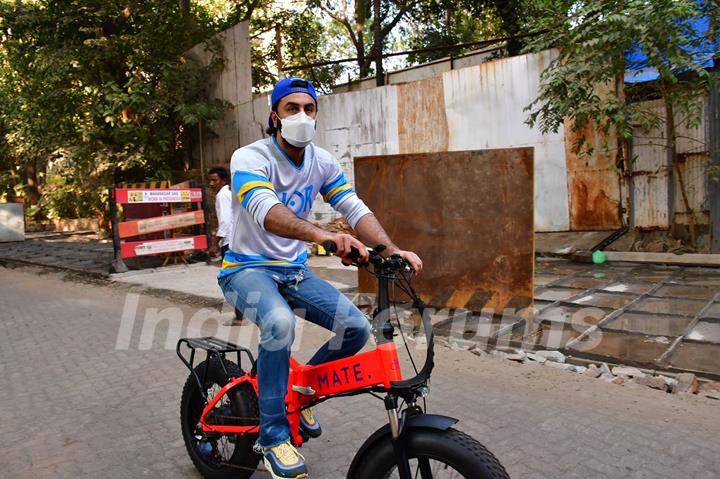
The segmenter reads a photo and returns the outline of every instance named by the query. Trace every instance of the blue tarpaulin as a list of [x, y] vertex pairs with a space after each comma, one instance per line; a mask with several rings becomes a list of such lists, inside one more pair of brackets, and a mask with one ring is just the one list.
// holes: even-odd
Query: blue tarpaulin
[[[688, 25], [693, 31], [698, 44], [685, 49], [692, 54], [694, 62], [704, 68], [711, 68], [717, 65], [718, 59], [716, 56], [720, 50], [720, 39], [713, 42], [708, 39], [708, 34], [710, 27], [710, 23], [708, 18], [703, 18], [689, 22]], [[656, 68], [650, 67], [647, 63], [647, 55], [643, 50], [642, 45], [638, 45], [634, 50], [626, 52], [625, 57], [628, 66], [626, 70], [624, 78], [626, 83], [642, 83], [656, 80], [659, 76]]]

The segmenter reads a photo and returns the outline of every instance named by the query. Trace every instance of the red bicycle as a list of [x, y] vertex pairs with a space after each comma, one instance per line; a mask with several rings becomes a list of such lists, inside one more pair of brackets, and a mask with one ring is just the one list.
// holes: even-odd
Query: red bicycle
[[[365, 394], [382, 395], [389, 422], [370, 436], [360, 448], [349, 467], [347, 478], [357, 479], [418, 478], [436, 478], [509, 479], [508, 474], [494, 455], [475, 439], [453, 428], [458, 421], [450, 417], [425, 413], [425, 399], [429, 392], [428, 384], [434, 364], [434, 347], [432, 326], [424, 304], [411, 286], [411, 269], [400, 256], [383, 257], [379, 254], [385, 247], [370, 249], [369, 269], [378, 279], [377, 305], [373, 314], [374, 334], [377, 346], [375, 350], [315, 366], [303, 365], [291, 358], [286, 406], [293, 444], [300, 446], [309, 439], [299, 427], [301, 410], [335, 397]], [[207, 479], [250, 478], [262, 457], [253, 448], [259, 432], [258, 388], [255, 359], [248, 349], [212, 337], [180, 339], [177, 346], [177, 354], [191, 372], [183, 389], [181, 403], [182, 432], [188, 453], [199, 472]], [[407, 342], [397, 319], [391, 312], [390, 284], [406, 293], [421, 316], [427, 343], [427, 351], [424, 366], [411, 378], [403, 380], [395, 341], [395, 319], [408, 352]], [[206, 351], [206, 360], [194, 366], [197, 350]], [[330, 253], [336, 249], [333, 242], [326, 242], [325, 247]], [[251, 368], [243, 371], [242, 360], [246, 356]], [[227, 357], [236, 353], [237, 363]]]

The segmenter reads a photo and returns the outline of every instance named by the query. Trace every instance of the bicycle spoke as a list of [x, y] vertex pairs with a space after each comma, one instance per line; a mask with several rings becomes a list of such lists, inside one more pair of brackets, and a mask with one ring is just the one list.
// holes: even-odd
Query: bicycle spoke
[[[422, 457], [418, 459], [418, 471], [422, 474], [419, 476], [423, 479], [433, 479], [433, 474], [430, 467], [430, 463], [428, 458]], [[417, 473], [416, 476], [417, 478]]]
[[[414, 479], [460, 479], [465, 477], [449, 465], [441, 461], [424, 457], [418, 458], [414, 458], [410, 459], [410, 464], [411, 468], [414, 472]], [[397, 468], [395, 468], [387, 475], [385, 479], [399, 479], [400, 477]]]

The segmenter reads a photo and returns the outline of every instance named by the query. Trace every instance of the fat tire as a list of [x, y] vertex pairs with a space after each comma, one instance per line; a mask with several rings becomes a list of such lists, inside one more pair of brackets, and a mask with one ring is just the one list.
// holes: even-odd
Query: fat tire
[[[253, 446], [257, 438], [257, 434], [247, 435], [237, 435], [232, 456], [227, 462], [238, 467], [226, 466], [216, 466], [207, 462], [199, 453], [195, 444], [195, 428], [205, 404], [193, 374], [191, 372], [184, 386], [182, 394], [180, 412], [183, 438], [189, 455], [194, 465], [205, 479], [247, 479], [251, 477], [262, 457], [253, 451]], [[243, 384], [228, 393], [231, 408], [234, 415], [240, 417], [259, 418], [259, 410], [256, 394], [250, 384]], [[234, 363], [228, 360], [223, 361], [229, 374], [226, 374], [217, 358], [212, 357], [205, 384], [208, 389], [214, 384], [223, 387], [231, 378], [243, 376], [244, 372]], [[195, 371], [201, 379], [205, 371], [206, 360], [195, 367]]]
[[[453, 428], [442, 430], [426, 428], [412, 428], [405, 431], [409, 458], [424, 457], [437, 460], [447, 464], [468, 479], [509, 479], [509, 475], [494, 455], [480, 443], [470, 436]], [[358, 458], [358, 465], [352, 477], [348, 476], [348, 479], [386, 479], [397, 465], [390, 437], [386, 434], [382, 439], [365, 451], [362, 458]]]

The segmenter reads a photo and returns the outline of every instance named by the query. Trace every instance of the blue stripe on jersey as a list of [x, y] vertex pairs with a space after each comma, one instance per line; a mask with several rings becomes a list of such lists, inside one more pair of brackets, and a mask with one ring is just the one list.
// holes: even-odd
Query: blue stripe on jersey
[[224, 256], [221, 269], [218, 275], [219, 279], [246, 268], [255, 267], [270, 267], [293, 268], [306, 268], [305, 264], [307, 261], [307, 251], [303, 251], [299, 256], [292, 261], [279, 260], [260, 255], [244, 255], [228, 250]]
[[237, 196], [243, 207], [247, 207], [248, 202], [254, 193], [260, 189], [269, 189], [274, 191], [274, 188], [271, 182], [264, 176], [244, 171], [236, 171], [233, 175], [232, 184], [233, 182], [233, 194]]
[[341, 173], [338, 177], [322, 186], [319, 193], [323, 196], [334, 189], [347, 183], [347, 182], [343, 173]]
[[330, 205], [334, 207], [335, 206], [339, 203], [341, 199], [348, 195], [355, 192], [354, 191], [353, 189], [347, 189], [342, 191], [341, 191], [334, 195], [332, 197], [329, 202]]

